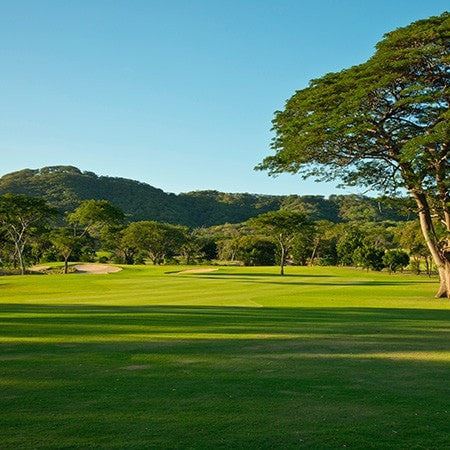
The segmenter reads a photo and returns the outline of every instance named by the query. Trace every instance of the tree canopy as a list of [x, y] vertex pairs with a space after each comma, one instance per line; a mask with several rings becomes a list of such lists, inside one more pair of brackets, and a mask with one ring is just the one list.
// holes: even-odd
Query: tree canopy
[[[239, 223], [266, 212], [282, 208], [299, 210], [305, 212], [315, 220], [327, 220], [334, 222], [345, 220], [342, 207], [347, 195], [332, 195], [328, 200], [320, 195], [297, 195], [283, 196], [240, 193], [225, 193], [217, 191], [199, 191], [177, 194], [167, 193], [148, 184], [133, 180], [117, 177], [99, 176], [92, 172], [85, 171], [69, 166], [51, 166], [38, 169], [27, 169], [7, 174], [0, 178], [0, 193], [15, 193], [44, 198], [53, 206], [58, 208], [62, 216], [73, 211], [85, 200], [106, 200], [126, 213], [127, 221], [140, 221], [151, 220], [192, 227], [219, 225], [226, 223]], [[383, 201], [383, 208], [378, 208], [378, 200], [368, 197], [358, 196], [355, 200], [376, 209], [376, 220], [404, 220], [408, 218], [408, 213], [403, 213], [397, 203], [392, 207]]]
[[249, 220], [247, 224], [262, 232], [274, 240], [279, 247], [280, 253], [280, 274], [284, 276], [284, 266], [289, 252], [296, 237], [303, 232], [308, 231], [311, 225], [304, 213], [297, 211], [292, 211], [284, 209], [277, 211], [272, 211], [258, 216]]
[[[364, 63], [336, 73], [330, 73], [318, 79], [312, 80], [307, 88], [298, 91], [287, 101], [284, 111], [276, 111], [273, 123], [276, 135], [273, 141], [274, 155], [269, 156], [256, 168], [267, 170], [272, 174], [284, 172], [299, 173], [305, 176], [314, 176], [319, 180], [341, 179], [345, 185], [364, 185], [385, 193], [394, 193], [399, 187], [408, 190], [417, 204], [423, 234], [440, 274], [441, 285], [437, 297], [450, 296], [450, 257], [449, 253], [450, 211], [449, 141], [450, 135], [448, 110], [450, 71], [449, 60], [450, 38], [450, 15], [446, 12], [439, 16], [420, 21], [386, 34], [384, 39], [377, 44], [374, 56]], [[447, 230], [442, 239], [439, 235], [433, 216], [437, 217]]]
[[0, 197], [0, 231], [2, 231], [10, 238], [14, 245], [15, 255], [18, 259], [22, 274], [25, 274], [25, 263], [23, 255], [25, 247], [32, 236], [38, 228], [46, 225], [52, 218], [56, 217], [57, 211], [48, 204], [44, 199], [40, 198], [29, 197], [19, 194], [5, 194]]

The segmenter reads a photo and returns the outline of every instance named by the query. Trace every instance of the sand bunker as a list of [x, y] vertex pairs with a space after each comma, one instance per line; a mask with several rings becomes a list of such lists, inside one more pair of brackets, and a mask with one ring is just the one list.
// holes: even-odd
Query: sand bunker
[[49, 266], [34, 266], [29, 268], [28, 267], [28, 271], [35, 272], [43, 272], [48, 270], [52, 268]]
[[105, 274], [118, 272], [122, 270], [122, 268], [116, 266], [112, 266], [99, 264], [78, 264], [71, 267], [75, 268], [77, 273], [94, 274]]
[[190, 269], [178, 272], [179, 273], [206, 273], [216, 271], [219, 269], [217, 268], [201, 268], [197, 269]]

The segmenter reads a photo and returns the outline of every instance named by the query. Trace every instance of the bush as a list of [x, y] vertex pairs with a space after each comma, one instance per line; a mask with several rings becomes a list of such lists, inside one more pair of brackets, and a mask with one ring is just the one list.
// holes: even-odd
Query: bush
[[52, 248], [51, 250], [47, 250], [45, 251], [40, 259], [40, 262], [44, 263], [45, 262], [55, 262], [60, 260], [60, 258]]
[[384, 250], [381, 248], [368, 245], [364, 245], [356, 249], [353, 254], [353, 263], [364, 268], [378, 271], [382, 270], [385, 265], [383, 260], [384, 254]]
[[139, 265], [145, 264], [146, 256], [144, 253], [139, 253], [135, 256], [134, 260], [134, 264]]
[[399, 269], [402, 269], [408, 266], [410, 259], [408, 254], [402, 250], [388, 250], [383, 257], [383, 261], [384, 265], [388, 268], [389, 272], [395, 272]]
[[420, 275], [421, 271], [421, 264], [420, 260], [416, 259], [410, 261], [410, 267], [411, 271], [418, 275]]
[[243, 236], [238, 241], [237, 257], [247, 266], [260, 266], [275, 265], [275, 257], [276, 245], [271, 241], [265, 238], [257, 236]]

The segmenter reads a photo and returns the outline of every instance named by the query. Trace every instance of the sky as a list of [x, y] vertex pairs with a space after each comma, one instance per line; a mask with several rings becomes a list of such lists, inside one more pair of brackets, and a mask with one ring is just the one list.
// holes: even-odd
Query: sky
[[228, 192], [246, 192], [272, 194], [342, 194], [364, 190], [336, 189], [335, 183], [317, 183], [292, 174], [271, 178], [264, 172], [255, 172], [252, 168], [270, 153], [271, 127], [274, 111], [282, 109], [286, 100], [297, 90], [306, 87], [310, 79], [366, 61], [373, 53], [375, 45], [385, 33], [419, 19], [440, 14], [448, 8], [448, 2], [437, 0], [160, 0], [32, 0], [0, 0], [0, 175], [16, 170], [54, 165], [72, 165], [98, 174], [137, 179], [170, 192], [212, 189]]

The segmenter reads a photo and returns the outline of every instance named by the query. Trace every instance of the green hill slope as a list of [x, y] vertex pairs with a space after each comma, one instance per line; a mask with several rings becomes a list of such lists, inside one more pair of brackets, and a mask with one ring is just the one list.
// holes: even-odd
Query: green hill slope
[[342, 205], [348, 204], [351, 197], [353, 205], [365, 205], [375, 211], [378, 220], [403, 220], [402, 215], [391, 209], [380, 211], [376, 209], [376, 200], [367, 197], [357, 196], [333, 196], [326, 200], [323, 196], [276, 196], [241, 193], [232, 194], [215, 191], [198, 191], [179, 194], [167, 193], [146, 183], [118, 177], [99, 176], [92, 172], [84, 171], [72, 166], [52, 166], [39, 169], [27, 169], [7, 174], [0, 178], [0, 194], [10, 192], [43, 197], [64, 212], [73, 210], [83, 199], [104, 199], [119, 207], [127, 214], [130, 221], [143, 220], [155, 220], [194, 227], [243, 222], [249, 218], [268, 211], [286, 207], [305, 210], [315, 219], [325, 219], [336, 222], [342, 219]]

